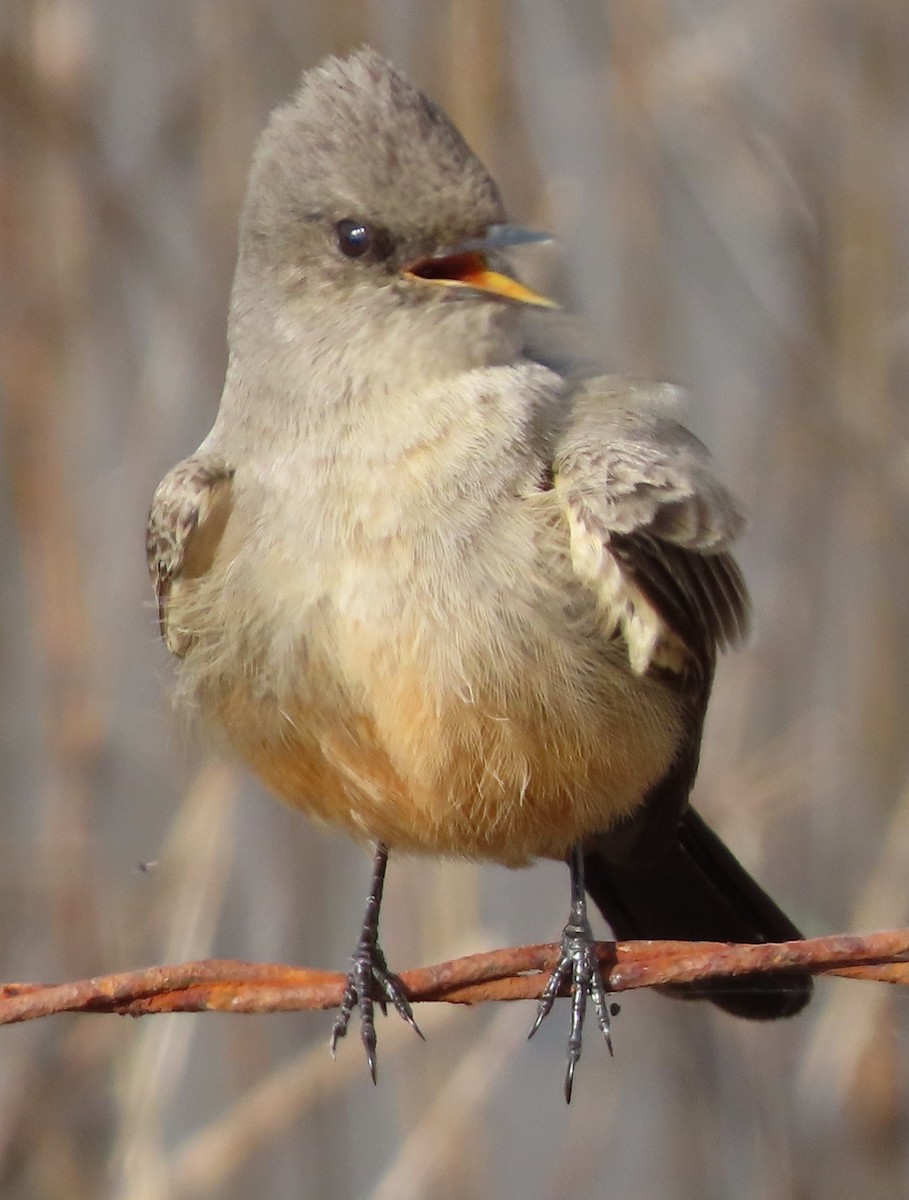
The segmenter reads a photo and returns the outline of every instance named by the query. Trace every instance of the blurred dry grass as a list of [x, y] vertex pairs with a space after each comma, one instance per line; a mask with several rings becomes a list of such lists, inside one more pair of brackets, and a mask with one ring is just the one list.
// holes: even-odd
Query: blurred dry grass
[[[557, 278], [567, 302], [584, 310], [617, 367], [675, 378], [692, 388], [691, 419], [755, 514], [743, 555], [758, 609], [756, 643], [721, 669], [699, 791], [702, 806], [811, 933], [907, 922], [909, 633], [909, 286], [909, 8], [900, 0], [575, 0], [566, 6], [486, 0], [235, 1], [9, 0], [0, 11], [0, 394], [5, 472], [0, 497], [0, 761], [0, 976], [53, 979], [208, 953], [339, 966], [359, 922], [368, 866], [358, 851], [267, 801], [232, 770], [204, 766], [171, 725], [142, 559], [144, 510], [159, 475], [200, 440], [217, 407], [237, 215], [252, 142], [269, 109], [292, 89], [299, 68], [365, 40], [378, 44], [447, 106], [502, 183], [518, 217], [553, 227], [565, 238]], [[382, 1028], [379, 1091], [368, 1086], [354, 1044], [331, 1066], [325, 1018], [161, 1018], [141, 1025], [83, 1018], [5, 1030], [0, 1041], [0, 1193], [4, 1200], [381, 1196], [580, 1196], [893, 1197], [909, 1191], [908, 1001], [883, 987], [823, 984], [811, 1015], [785, 1028], [757, 1029], [653, 998], [626, 999], [611, 1062], [591, 1043], [570, 1112], [561, 1106], [562, 1025], [557, 1017], [531, 1047], [513, 1044], [524, 1012], [443, 1014], [427, 1048]], [[400, 861], [390, 875], [385, 941], [400, 966], [502, 941], [536, 941], [562, 924], [566, 884], [557, 866], [517, 873]]]

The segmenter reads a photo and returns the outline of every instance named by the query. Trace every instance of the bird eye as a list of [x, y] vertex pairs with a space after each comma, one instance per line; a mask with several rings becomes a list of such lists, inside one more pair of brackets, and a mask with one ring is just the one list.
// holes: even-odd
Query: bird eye
[[337, 222], [335, 227], [338, 246], [342, 254], [349, 258], [359, 258], [365, 255], [373, 247], [375, 236], [373, 229], [367, 224], [352, 218], [346, 218]]

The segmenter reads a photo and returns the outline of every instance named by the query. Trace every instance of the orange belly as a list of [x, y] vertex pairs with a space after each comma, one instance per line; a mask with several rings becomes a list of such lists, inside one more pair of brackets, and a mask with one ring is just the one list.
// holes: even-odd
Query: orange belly
[[443, 703], [424, 686], [404, 682], [400, 669], [386, 684], [370, 715], [256, 700], [255, 704], [236, 690], [219, 715], [234, 747], [270, 789], [283, 800], [362, 839], [379, 840], [396, 849], [493, 860], [519, 866], [536, 857], [562, 857], [579, 837], [603, 830], [632, 811], [670, 766], [682, 719], [677, 700], [642, 679], [610, 695], [558, 700], [529, 687], [507, 697], [446, 697]]

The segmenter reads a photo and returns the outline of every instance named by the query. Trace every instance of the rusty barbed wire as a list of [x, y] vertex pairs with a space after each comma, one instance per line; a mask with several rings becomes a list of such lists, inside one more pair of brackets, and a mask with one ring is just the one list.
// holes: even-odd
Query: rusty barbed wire
[[[66, 1012], [108, 1012], [137, 1017], [155, 1013], [210, 1011], [252, 1013], [330, 1009], [339, 1005], [345, 982], [343, 974], [280, 964], [252, 963], [233, 960], [200, 960], [172, 966], [159, 966], [58, 984], [18, 983], [0, 984], [0, 1024], [11, 1024]], [[796, 971], [909, 985], [909, 928], [863, 935], [837, 935], [780, 944], [751, 945], [662, 941], [599, 942], [597, 950], [604, 981], [610, 992], [711, 981], [743, 975]], [[468, 1004], [538, 998], [559, 955], [555, 943], [498, 949], [403, 972], [399, 976], [411, 1001]]]

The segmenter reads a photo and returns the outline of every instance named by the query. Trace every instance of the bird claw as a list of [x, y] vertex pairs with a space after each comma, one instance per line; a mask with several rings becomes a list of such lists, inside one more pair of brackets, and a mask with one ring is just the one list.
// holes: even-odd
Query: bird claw
[[351, 961], [339, 1012], [333, 1026], [330, 1042], [331, 1054], [335, 1055], [338, 1041], [346, 1035], [351, 1016], [355, 1008], [359, 1011], [361, 1036], [366, 1055], [369, 1072], [374, 1085], [377, 1079], [377, 1061], [376, 1056], [377, 1036], [374, 1018], [374, 1007], [377, 1002], [383, 1014], [387, 1014], [389, 1002], [406, 1023], [423, 1039], [423, 1035], [415, 1020], [410, 1003], [399, 981], [388, 970], [384, 954], [377, 943], [362, 940]]
[[424, 1040], [423, 1035], [416, 1023], [410, 1003], [399, 980], [388, 969], [386, 960], [378, 940], [378, 926], [388, 855], [387, 847], [379, 842], [375, 851], [372, 880], [361, 935], [348, 972], [338, 1015], [333, 1026], [330, 1042], [331, 1054], [335, 1055], [338, 1040], [345, 1037], [354, 1008], [358, 1009], [363, 1043], [370, 1075], [375, 1085], [377, 1077], [376, 1047], [377, 1039], [374, 1018], [374, 1006], [377, 1002], [383, 1014], [387, 1015], [389, 1002], [406, 1023]]
[[589, 924], [585, 921], [567, 924], [563, 931], [560, 957], [539, 999], [536, 1018], [527, 1037], [533, 1036], [551, 1010], [555, 999], [569, 975], [571, 980], [571, 1019], [567, 1050], [567, 1062], [564, 1089], [566, 1103], [571, 1101], [575, 1071], [582, 1054], [582, 1036], [588, 1000], [593, 999], [599, 1027], [610, 1053], [613, 1053], [608, 993], [603, 982], [595, 950], [595, 944]]

